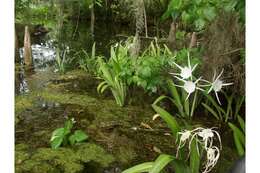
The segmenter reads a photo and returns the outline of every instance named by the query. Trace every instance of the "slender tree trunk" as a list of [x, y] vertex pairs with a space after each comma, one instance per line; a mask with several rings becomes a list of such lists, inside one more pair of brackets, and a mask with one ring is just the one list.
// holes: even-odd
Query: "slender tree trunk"
[[24, 61], [25, 65], [30, 66], [33, 64], [32, 56], [31, 45], [30, 35], [29, 31], [29, 27], [27, 26], [25, 27], [24, 42]]
[[148, 36], [148, 32], [147, 19], [146, 11], [144, 2], [143, 0], [143, 4], [144, 18], [145, 32], [146, 39]]
[[91, 32], [92, 36], [94, 36], [94, 32], [95, 18], [95, 13], [94, 8], [95, 4], [95, 0], [92, 0], [92, 6], [90, 10], [91, 10]]
[[18, 63], [20, 62], [19, 49], [18, 37], [16, 31], [15, 32], [15, 62]]
[[172, 51], [173, 50], [176, 48], [176, 26], [175, 22], [172, 22], [171, 24], [171, 28], [170, 29], [168, 39], [169, 47]]
[[191, 48], [196, 47], [197, 41], [197, 37], [196, 32], [193, 32], [191, 38], [190, 45], [189, 43], [189, 48]]

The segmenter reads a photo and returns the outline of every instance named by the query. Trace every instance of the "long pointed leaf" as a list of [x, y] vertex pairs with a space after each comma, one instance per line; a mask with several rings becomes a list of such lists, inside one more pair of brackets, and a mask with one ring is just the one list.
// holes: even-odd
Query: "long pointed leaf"
[[147, 172], [153, 167], [154, 163], [155, 162], [146, 162], [135, 166], [123, 171], [122, 173], [138, 173]]
[[180, 131], [180, 127], [176, 120], [172, 115], [162, 108], [156, 105], [152, 105], [153, 108], [160, 116], [167, 124], [169, 128], [170, 128], [172, 132], [174, 137], [176, 138], [177, 137], [177, 133]]
[[174, 160], [174, 157], [170, 155], [164, 154], [162, 154], [155, 160], [154, 165], [150, 171], [148, 172], [151, 173], [159, 173], [164, 169], [167, 164], [173, 160]]

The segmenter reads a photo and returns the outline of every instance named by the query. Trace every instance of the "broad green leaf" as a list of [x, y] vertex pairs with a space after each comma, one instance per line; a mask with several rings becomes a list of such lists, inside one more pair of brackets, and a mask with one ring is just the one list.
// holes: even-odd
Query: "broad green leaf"
[[153, 167], [154, 163], [155, 162], [144, 162], [146, 163], [139, 164], [128, 169], [123, 171], [122, 173], [142, 173], [147, 172]]
[[81, 130], [76, 130], [73, 135], [70, 136], [69, 139], [70, 144], [73, 145], [77, 142], [81, 142], [87, 139], [89, 137]]
[[177, 137], [177, 133], [180, 131], [180, 127], [175, 118], [169, 113], [165, 110], [158, 106], [153, 104], [152, 106], [153, 108], [160, 116], [167, 124], [169, 128], [170, 128], [172, 132], [174, 137], [176, 138]]
[[56, 149], [60, 147], [63, 141], [63, 136], [59, 136], [55, 138], [51, 141], [51, 147], [52, 149]]
[[203, 13], [204, 13], [206, 19], [210, 21], [212, 21], [216, 16], [216, 9], [213, 7], [210, 7], [203, 9]]
[[81, 142], [87, 139], [88, 137], [85, 132], [84, 132], [81, 130], [76, 130], [73, 135], [74, 135], [77, 142]]
[[170, 155], [165, 154], [161, 154], [154, 162], [154, 164], [150, 171], [148, 172], [151, 173], [159, 173], [164, 169], [167, 164], [173, 160], [174, 160], [174, 157]]
[[64, 128], [59, 128], [55, 130], [54, 130], [52, 134], [51, 140], [49, 141], [51, 141], [58, 137], [64, 136], [64, 132], [65, 132]]

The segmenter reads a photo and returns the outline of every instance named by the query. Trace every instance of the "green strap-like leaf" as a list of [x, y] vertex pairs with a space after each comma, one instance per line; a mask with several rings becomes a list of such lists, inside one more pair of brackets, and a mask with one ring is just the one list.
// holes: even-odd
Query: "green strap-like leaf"
[[197, 147], [196, 140], [193, 140], [191, 144], [191, 148], [190, 151], [191, 149], [190, 158], [190, 168], [192, 173], [199, 173], [200, 163], [200, 156], [198, 150], [197, 152]]
[[149, 172], [149, 170], [153, 167], [154, 163], [155, 162], [146, 162], [141, 164], [140, 164], [130, 168], [123, 171], [122, 173], [138, 173]]
[[101, 93], [101, 90], [104, 85], [107, 85], [107, 83], [108, 82], [104, 81], [100, 83], [97, 88], [97, 92], [100, 93]]
[[180, 127], [176, 120], [172, 115], [162, 108], [158, 106], [153, 104], [152, 106], [153, 108], [160, 116], [167, 124], [169, 128], [170, 128], [172, 132], [174, 137], [176, 138], [177, 137], [177, 133], [180, 131]]
[[245, 122], [238, 114], [237, 118], [238, 116], [238, 119], [240, 126], [245, 134]]
[[238, 152], [240, 156], [244, 155], [245, 140], [245, 136], [239, 128], [238, 128], [233, 124], [232, 123], [228, 123], [229, 127], [233, 130], [234, 141]]
[[191, 173], [190, 167], [186, 165], [184, 161], [180, 160], [176, 160], [178, 159], [172, 161], [172, 162], [174, 166], [175, 173]]
[[151, 170], [150, 169], [149, 173], [159, 173], [164, 169], [166, 165], [174, 159], [174, 157], [170, 155], [165, 154], [161, 154], [155, 161], [153, 166]]

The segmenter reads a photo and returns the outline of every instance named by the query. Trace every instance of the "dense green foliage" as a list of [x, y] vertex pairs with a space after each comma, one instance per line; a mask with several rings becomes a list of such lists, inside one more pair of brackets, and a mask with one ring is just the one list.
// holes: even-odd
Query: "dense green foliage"
[[175, 21], [180, 21], [184, 23], [186, 25], [188, 25], [198, 31], [199, 31], [205, 28], [206, 24], [214, 20], [217, 15], [219, 11], [223, 10], [229, 12], [237, 10], [240, 16], [241, 16], [241, 19], [244, 23], [245, 5], [245, 1], [243, 0], [196, 0], [192, 1], [186, 0], [171, 0], [168, 5], [168, 7], [167, 11], [163, 14], [162, 19], [165, 19], [171, 17]]

